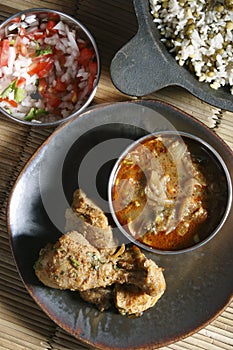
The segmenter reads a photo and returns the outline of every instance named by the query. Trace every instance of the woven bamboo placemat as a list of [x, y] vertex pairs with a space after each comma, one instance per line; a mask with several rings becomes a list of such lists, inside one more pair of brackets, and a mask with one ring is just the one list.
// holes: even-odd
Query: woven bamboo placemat
[[[6, 212], [9, 193], [18, 175], [30, 157], [46, 138], [52, 133], [53, 129], [40, 129], [21, 125], [9, 120], [4, 116], [0, 114], [0, 350], [43, 350], [47, 349], [76, 350], [87, 349], [84, 345], [61, 329], [46, 316], [28, 294], [24, 287], [17, 271], [10, 247], [6, 225]], [[102, 73], [98, 90], [93, 104], [130, 100], [129, 97], [122, 94], [113, 87], [109, 74], [109, 68], [112, 57], [119, 48], [136, 33], [137, 25], [132, 4], [130, 0], [118, 0], [114, 1], [94, 0], [90, 1], [86, 0], [76, 1], [50, 0], [46, 1], [20, 0], [13, 1], [1, 0], [0, 15], [0, 21], [21, 10], [33, 7], [47, 7], [60, 10], [72, 15], [79, 19], [94, 35], [99, 48], [102, 62]], [[233, 114], [208, 105], [200, 101], [182, 89], [173, 87], [164, 89], [145, 98], [156, 98], [178, 107], [203, 122], [218, 133], [233, 150]], [[217, 318], [206, 327], [189, 337], [161, 349], [187, 350], [202, 349], [212, 350], [223, 349], [229, 350], [233, 348], [233, 301]]]

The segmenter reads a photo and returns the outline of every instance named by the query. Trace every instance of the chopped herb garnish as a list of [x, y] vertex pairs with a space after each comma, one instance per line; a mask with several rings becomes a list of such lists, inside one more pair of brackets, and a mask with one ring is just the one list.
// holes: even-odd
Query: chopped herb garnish
[[0, 95], [1, 98], [5, 98], [9, 96], [10, 94], [10, 93], [14, 92], [14, 100], [18, 103], [22, 102], [25, 97], [25, 90], [19, 87], [17, 87], [18, 78], [14, 80], [13, 80], [9, 86], [3, 90], [3, 91]]
[[48, 111], [47, 111], [43, 109], [32, 107], [28, 113], [24, 118], [26, 121], [30, 121], [39, 117], [40, 116], [48, 114]]
[[48, 45], [46, 48], [40, 49], [38, 46], [36, 49], [36, 55], [37, 57], [43, 55], [52, 54], [53, 52], [51, 46]]
[[10, 85], [3, 90], [3, 91], [0, 95], [1, 98], [5, 98], [9, 96], [9, 94], [15, 90], [16, 89], [16, 85], [17, 79], [16, 79], [12, 81]]
[[14, 92], [14, 97], [16, 102], [18, 103], [22, 102], [25, 97], [25, 90], [19, 87], [17, 87]]
[[95, 253], [91, 253], [91, 256], [90, 253], [87, 253], [88, 255], [92, 257], [91, 267], [95, 270], [97, 271], [100, 267], [100, 264], [105, 264], [105, 262], [100, 260], [98, 256], [97, 257]]
[[80, 262], [73, 257], [70, 256], [69, 259], [71, 263], [74, 268], [79, 268], [81, 266]]

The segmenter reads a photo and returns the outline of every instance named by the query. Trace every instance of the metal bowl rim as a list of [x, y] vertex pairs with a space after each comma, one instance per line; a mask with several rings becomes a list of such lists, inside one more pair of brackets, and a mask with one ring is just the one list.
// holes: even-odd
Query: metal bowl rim
[[[220, 230], [224, 224], [230, 212], [232, 204], [232, 183], [230, 174], [227, 166], [220, 154], [216, 150], [216, 149], [207, 142], [201, 138], [190, 133], [185, 132], [181, 131], [167, 130], [169, 131], [157, 131], [143, 136], [130, 144], [120, 155], [114, 165], [111, 171], [108, 183], [108, 201], [111, 215], [118, 228], [131, 242], [148, 251], [154, 253], [165, 255], [173, 255], [190, 252], [202, 246], [211, 240]], [[128, 153], [131, 150], [138, 144], [142, 142], [147, 139], [160, 136], [161, 135], [175, 135], [192, 139], [203, 145], [205, 147], [214, 155], [223, 168], [227, 183], [228, 190], [228, 194], [226, 206], [223, 217], [217, 226], [209, 236], [202, 241], [189, 247], [178, 250], [162, 250], [153, 248], [139, 242], [130, 235], [122, 226], [118, 220], [116, 216], [112, 200], [112, 188], [114, 183], [117, 170], [121, 161]]]

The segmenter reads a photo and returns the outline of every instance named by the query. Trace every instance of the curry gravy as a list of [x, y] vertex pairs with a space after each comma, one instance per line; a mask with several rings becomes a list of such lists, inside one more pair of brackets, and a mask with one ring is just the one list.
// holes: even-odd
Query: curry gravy
[[[174, 250], [186, 248], [205, 239], [222, 215], [218, 214], [213, 201], [224, 201], [224, 194], [211, 173], [216, 172], [223, 177], [218, 164], [206, 150], [200, 148], [199, 144], [194, 140], [172, 135], [147, 138], [132, 149], [120, 162], [112, 189], [113, 204], [116, 216], [119, 222], [134, 239], [152, 248], [163, 250]], [[218, 217], [212, 220], [210, 216], [215, 210]]]

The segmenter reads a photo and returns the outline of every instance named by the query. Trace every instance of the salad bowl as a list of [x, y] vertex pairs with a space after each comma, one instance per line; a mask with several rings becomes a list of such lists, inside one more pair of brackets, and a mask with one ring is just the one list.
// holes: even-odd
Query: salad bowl
[[96, 92], [100, 74], [100, 63], [98, 51], [95, 41], [92, 35], [78, 20], [58, 11], [42, 8], [34, 8], [15, 14], [0, 25], [0, 109], [3, 114], [16, 121], [29, 125], [50, 126], [59, 124], [82, 112], [91, 102]]

